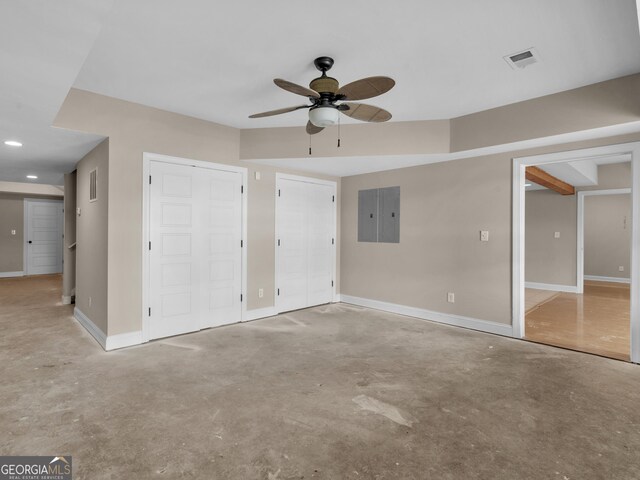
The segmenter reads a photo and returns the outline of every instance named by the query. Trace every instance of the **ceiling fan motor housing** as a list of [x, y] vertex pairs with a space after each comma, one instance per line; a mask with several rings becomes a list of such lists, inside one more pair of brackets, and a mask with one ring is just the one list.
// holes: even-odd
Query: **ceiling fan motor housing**
[[339, 82], [334, 78], [326, 76], [322, 76], [312, 80], [309, 85], [309, 88], [321, 94], [326, 93], [336, 94], [339, 88]]

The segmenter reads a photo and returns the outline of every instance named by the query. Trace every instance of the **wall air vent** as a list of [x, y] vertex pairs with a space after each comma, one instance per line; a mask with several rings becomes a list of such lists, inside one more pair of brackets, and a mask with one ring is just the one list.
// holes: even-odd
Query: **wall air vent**
[[514, 69], [521, 69], [535, 63], [538, 63], [540, 60], [539, 56], [535, 48], [531, 48], [529, 49], [512, 54], [503, 57], [508, 64]]
[[97, 200], [97, 169], [93, 169], [89, 174], [89, 202], [93, 202]]

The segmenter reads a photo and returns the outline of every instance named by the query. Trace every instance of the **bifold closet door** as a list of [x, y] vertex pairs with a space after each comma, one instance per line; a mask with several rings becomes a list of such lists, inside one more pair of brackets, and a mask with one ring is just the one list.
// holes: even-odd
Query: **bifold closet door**
[[242, 178], [239, 173], [158, 162], [150, 162], [151, 181], [149, 209], [150, 227], [150, 301], [151, 305], [149, 339], [160, 338], [195, 331], [203, 328], [241, 321], [241, 295]]
[[278, 185], [279, 194], [277, 198], [277, 226], [278, 238], [277, 308], [280, 312], [294, 310], [331, 302], [333, 291], [333, 268], [335, 241], [333, 237], [335, 224], [334, 207], [334, 190], [333, 186], [300, 181], [280, 179]]

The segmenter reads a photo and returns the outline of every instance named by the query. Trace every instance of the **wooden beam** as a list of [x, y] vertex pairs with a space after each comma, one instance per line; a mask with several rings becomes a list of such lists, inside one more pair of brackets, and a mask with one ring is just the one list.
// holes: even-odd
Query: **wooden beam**
[[526, 178], [527, 180], [538, 184], [564, 195], [575, 195], [575, 187], [549, 174], [540, 168], [533, 166], [526, 167]]

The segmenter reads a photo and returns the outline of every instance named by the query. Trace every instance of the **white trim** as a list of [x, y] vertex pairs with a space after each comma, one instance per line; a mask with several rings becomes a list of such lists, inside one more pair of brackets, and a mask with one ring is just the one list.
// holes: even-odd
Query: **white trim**
[[338, 303], [342, 302], [342, 295], [340, 294], [335, 294], [334, 297], [333, 303]]
[[105, 333], [98, 327], [76, 306], [74, 309], [74, 317], [93, 337], [100, 345], [105, 350], [107, 337]]
[[620, 189], [609, 189], [585, 191], [578, 192], [577, 203], [577, 260], [576, 258], [577, 272], [576, 277], [577, 279], [578, 293], [583, 293], [584, 285], [584, 280], [587, 276], [584, 275], [584, 197], [587, 196], [610, 195], [631, 194], [631, 188], [622, 188]]
[[272, 317], [278, 315], [277, 309], [273, 306], [271, 307], [267, 307], [259, 309], [248, 310], [245, 317], [243, 321], [249, 321], [263, 318]]
[[136, 331], [115, 335], [107, 336], [106, 341], [106, 345], [105, 350], [110, 351], [122, 348], [138, 345], [144, 343], [142, 339], [142, 331]]
[[24, 272], [22, 271], [15, 271], [13, 272], [0, 272], [0, 278], [20, 277], [24, 276]]
[[248, 239], [247, 229], [248, 207], [248, 193], [247, 168], [231, 165], [183, 158], [147, 152], [143, 152], [142, 171], [143, 169], [142, 184], [143, 188], [142, 203], [143, 216], [141, 225], [142, 231], [142, 304], [141, 319], [142, 317], [141, 343], [149, 342], [149, 323], [148, 310], [150, 303], [150, 280], [149, 275], [150, 269], [148, 243], [150, 239], [149, 234], [150, 225], [149, 204], [149, 177], [151, 161], [160, 162], [177, 165], [185, 165], [215, 170], [240, 173], [242, 177], [243, 192], [242, 197], [242, 237], [243, 243], [242, 260], [242, 290], [243, 300], [241, 304], [241, 321], [244, 321], [247, 314], [248, 295], [247, 290], [247, 277], [248, 269], [247, 265]]
[[550, 284], [534, 282], [525, 282], [524, 284], [525, 288], [562, 292], [571, 293], [578, 293], [578, 287], [574, 286], [565, 285], [557, 284]]
[[527, 166], [597, 158], [606, 156], [630, 154], [632, 169], [632, 237], [631, 253], [630, 326], [631, 331], [630, 340], [631, 362], [640, 363], [640, 287], [640, 282], [640, 142], [631, 142], [624, 144], [620, 144], [584, 149], [551, 153], [526, 157], [517, 157], [513, 159], [513, 187], [512, 261], [513, 272], [512, 276], [513, 308], [513, 316], [514, 336], [519, 337], [524, 336], [524, 223], [525, 219], [524, 210], [524, 173]]
[[512, 325], [504, 324], [451, 314], [447, 314], [428, 310], [374, 300], [351, 296], [342, 294], [342, 302], [344, 303], [361, 306], [383, 311], [454, 326], [461, 327], [504, 336], [512, 337]]
[[631, 278], [615, 277], [599, 276], [591, 275], [585, 275], [582, 277], [586, 280], [614, 283], [631, 284]]
[[337, 254], [338, 244], [340, 240], [337, 235], [337, 206], [339, 201], [337, 190], [337, 182], [315, 178], [281, 173], [277, 172], [276, 176], [274, 198], [275, 196], [275, 229], [274, 244], [275, 258], [274, 281], [274, 303], [276, 311], [279, 313], [277, 289], [278, 291], [278, 277], [279, 255], [278, 240], [279, 236], [278, 227], [278, 192], [280, 188], [280, 181], [294, 181], [324, 185], [331, 187], [333, 191], [334, 202], [333, 203], [333, 226], [332, 237], [336, 240], [333, 246], [332, 261], [332, 277], [333, 281], [332, 292], [332, 302], [338, 302], [337, 289]]

